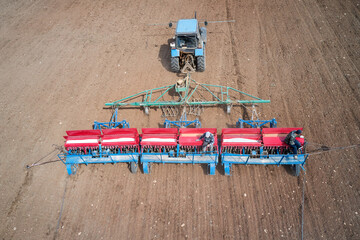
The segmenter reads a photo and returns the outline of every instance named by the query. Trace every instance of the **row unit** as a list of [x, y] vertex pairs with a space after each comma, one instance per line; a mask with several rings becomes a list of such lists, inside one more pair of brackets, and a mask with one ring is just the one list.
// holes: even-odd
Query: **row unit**
[[[125, 128], [123, 129], [84, 130], [67, 131], [67, 136], [63, 136], [66, 140], [65, 145], [66, 150], [80, 149], [87, 148], [92, 149], [97, 148], [101, 145], [103, 147], [112, 147], [133, 146], [151, 147], [158, 146], [170, 148], [178, 145], [196, 147], [201, 146], [202, 142], [198, 140], [203, 133], [210, 132], [215, 136], [214, 148], [218, 147], [217, 129], [213, 128], [185, 128], [181, 129], [173, 128], [142, 128], [142, 134], [139, 134], [136, 128]], [[283, 142], [288, 133], [294, 130], [303, 129], [301, 128], [265, 128], [261, 129], [253, 128], [223, 128], [220, 140], [220, 147], [279, 147], [287, 148], [289, 146]], [[304, 139], [298, 137], [298, 141], [303, 145]]]

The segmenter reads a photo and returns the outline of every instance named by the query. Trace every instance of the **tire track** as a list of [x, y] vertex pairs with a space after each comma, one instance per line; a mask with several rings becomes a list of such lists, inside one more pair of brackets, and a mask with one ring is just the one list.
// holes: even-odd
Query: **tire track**
[[33, 173], [30, 171], [26, 171], [26, 174], [22, 184], [17, 192], [15, 199], [13, 200], [9, 209], [7, 213], [7, 217], [10, 217], [16, 210], [22, 199], [24, 194], [26, 193], [27, 189], [31, 184], [32, 183]]
[[[239, 58], [237, 54], [237, 52], [238, 46], [237, 46], [233, 32], [233, 27], [231, 23], [226, 23], [228, 24], [229, 34], [230, 34], [231, 46], [232, 55], [234, 67], [236, 77], [237, 87], [239, 90], [243, 89], [243, 85], [245, 84], [244, 78], [245, 78], [242, 74], [240, 68]], [[231, 13], [230, 9], [229, 0], [226, 0], [226, 15], [228, 20], [233, 19]]]
[[[360, 100], [359, 93], [351, 86], [342, 69], [339, 64], [335, 60], [335, 69], [343, 74], [340, 75], [345, 76], [341, 79], [345, 79], [348, 84], [348, 86], [353, 94], [353, 97], [346, 92], [344, 92], [344, 85], [334, 77], [332, 68], [331, 70], [329, 65], [328, 67], [329, 62], [327, 62], [322, 50], [320, 52], [321, 47], [317, 42], [314, 37], [310, 32], [311, 28], [313, 30], [312, 32], [320, 35], [317, 29], [310, 25], [309, 21], [305, 21], [300, 13], [299, 7], [295, 5], [298, 3], [294, 0], [295, 7], [297, 10], [298, 14], [302, 19], [303, 22], [308, 26], [309, 36], [311, 36], [313, 44], [314, 44], [317, 50], [317, 56], [321, 57], [321, 62], [314, 60], [314, 56], [311, 57], [313, 63], [316, 67], [319, 74], [324, 87], [328, 91], [329, 95], [333, 100], [334, 104], [337, 105], [338, 100], [338, 96], [346, 96], [351, 99], [349, 102], [352, 103], [355, 101], [359, 102]], [[329, 82], [328, 78], [324, 74], [325, 71], [329, 77], [338, 87], [336, 88], [332, 86]], [[325, 52], [332, 53], [329, 45]], [[309, 16], [310, 14], [308, 9], [304, 4], [303, 6], [307, 9], [303, 12], [307, 12]], [[340, 111], [343, 111], [343, 108], [339, 108]], [[358, 120], [358, 117], [353, 118]], [[337, 93], [338, 90], [341, 93]], [[346, 116], [346, 113], [342, 114]], [[330, 63], [331, 66], [334, 65]], [[343, 131], [348, 131], [347, 129]]]
[[[327, 23], [327, 27], [332, 30], [329, 30], [329, 31], [331, 35], [336, 36], [336, 43], [338, 47], [339, 45], [342, 51], [346, 55], [346, 59], [350, 59], [350, 63], [355, 71], [355, 75], [360, 76], [359, 71], [344, 47], [339, 39], [339, 33], [338, 35], [332, 26], [326, 19]], [[352, 85], [344, 72], [340, 66], [341, 65], [338, 61], [338, 60], [334, 62], [336, 63], [335, 68], [342, 73], [343, 78], [347, 83], [351, 90], [353, 95], [355, 96], [355, 100], [360, 104], [360, 96], [358, 92]], [[305, 21], [299, 11], [297, 6], [296, 5], [297, 1], [293, 1], [294, 4], [298, 12], [298, 15], [302, 17], [303, 23], [305, 23], [308, 27], [308, 31], [311, 31], [312, 33], [316, 33], [321, 36], [321, 34], [317, 28], [316, 29], [315, 23], [316, 19], [309, 17], [307, 18], [312, 20], [310, 21]], [[318, 41], [315, 41], [315, 37], [311, 33], [310, 35], [312, 38], [313, 42], [317, 49], [321, 49], [321, 47], [318, 43]], [[309, 8], [304, 4], [306, 3], [302, 3], [303, 7], [303, 8], [306, 12], [308, 16], [314, 16], [310, 12]], [[338, 84], [339, 88], [342, 92], [342, 94], [346, 95], [347, 94], [343, 92], [343, 86], [340, 84]], [[332, 52], [330, 49], [326, 49], [330, 54], [332, 56], [336, 59], [336, 56], [333, 56]], [[316, 5], [316, 9], [321, 12], [320, 8], [319, 8], [318, 4], [314, 4]], [[322, 58], [323, 58], [324, 63], [325, 62], [324, 58], [321, 53]], [[328, 72], [331, 73], [330, 69], [328, 69]], [[338, 54], [341, 55], [345, 55], [343, 54]], [[313, 9], [315, 8], [310, 8]]]
[[[276, 78], [275, 82], [280, 81], [281, 81], [280, 72], [276, 69], [278, 69], [275, 65], [276, 61], [274, 56], [271, 50], [273, 48], [271, 47], [270, 47], [269, 43], [274, 41], [275, 39], [279, 44], [279, 41], [276, 34], [270, 39], [267, 38], [267, 34], [262, 20], [259, 13], [258, 7], [256, 7], [255, 10], [256, 15], [259, 23], [260, 31], [260, 40], [262, 37], [265, 41], [260, 41], [265, 43], [266, 53], [267, 51], [267, 56], [269, 57], [269, 61], [272, 68], [271, 69]], [[289, 114], [289, 109], [286, 101], [281, 101], [281, 103], [283, 107], [285, 115], [286, 116], [282, 116], [282, 121], [287, 122], [289, 122], [289, 119], [293, 124], [294, 120], [291, 114]], [[270, 99], [272, 95], [271, 91], [270, 90]], [[268, 9], [266, 10], [271, 12], [271, 10], [267, 8]], [[273, 101], [273, 98], [269, 100]], [[285, 91], [281, 91], [279, 92], [283, 92]]]

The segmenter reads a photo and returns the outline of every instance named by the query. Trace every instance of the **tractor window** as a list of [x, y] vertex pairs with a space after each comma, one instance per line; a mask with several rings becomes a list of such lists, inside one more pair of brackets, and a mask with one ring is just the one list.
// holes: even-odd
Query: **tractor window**
[[194, 36], [177, 36], [177, 44], [178, 48], [185, 48], [183, 47], [190, 48], [196, 48], [196, 37]]

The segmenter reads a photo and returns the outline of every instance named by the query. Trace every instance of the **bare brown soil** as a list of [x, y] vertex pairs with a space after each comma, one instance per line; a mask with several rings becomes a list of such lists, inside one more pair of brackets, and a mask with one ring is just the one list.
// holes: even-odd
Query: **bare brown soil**
[[[53, 0], [12, 1], [6, 0], [0, 2], [0, 122], [2, 129], [0, 133], [0, 238], [5, 239], [301, 239], [301, 206], [303, 177], [293, 177], [286, 168], [273, 166], [235, 166], [231, 177], [224, 176], [222, 168], [218, 167], [215, 176], [207, 176], [203, 167], [196, 165], [154, 165], [151, 174], [131, 174], [126, 164], [81, 166], [77, 174], [69, 177], [62, 163], [47, 164], [27, 170], [25, 166], [39, 160], [56, 160], [55, 145], [62, 146], [65, 130], [90, 128], [94, 120], [107, 121], [112, 113], [102, 108], [105, 102], [113, 101], [145, 89], [174, 83], [180, 77], [169, 71], [169, 54], [168, 41], [175, 31], [164, 26], [148, 26], [147, 23], [164, 23], [182, 18], [191, 18], [195, 9], [200, 19], [215, 20], [235, 19], [236, 23], [208, 25], [207, 68], [204, 73], [195, 73], [191, 76], [199, 82], [231, 86], [264, 99], [270, 99], [272, 103], [262, 105], [260, 117], [264, 119], [277, 118], [280, 127], [304, 127], [306, 137], [310, 142], [334, 146], [346, 146], [360, 143], [360, 19], [360, 2], [356, 0], [289, 0], [163, 1], [149, 0], [95, 1]], [[360, 239], [360, 150], [357, 148], [311, 156], [306, 166], [304, 222], [304, 239]], [[222, 128], [232, 126], [238, 119], [249, 113], [238, 107], [228, 116], [222, 108], [206, 109], [200, 119], [205, 127]], [[128, 120], [133, 128], [156, 127], [163, 122], [160, 111], [152, 109], [149, 116], [136, 109], [120, 111], [121, 118]]]

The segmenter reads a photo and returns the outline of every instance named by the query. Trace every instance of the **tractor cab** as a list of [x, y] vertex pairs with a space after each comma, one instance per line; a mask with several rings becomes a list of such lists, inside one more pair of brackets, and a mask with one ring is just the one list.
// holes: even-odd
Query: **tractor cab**
[[196, 36], [180, 35], [179, 34], [176, 38], [176, 47], [179, 49], [195, 49], [197, 45], [198, 39], [197, 40]]
[[176, 48], [181, 49], [194, 49], [197, 47], [197, 43], [199, 42], [198, 25], [198, 23], [197, 19], [181, 19], [183, 20], [179, 20], [177, 25], [175, 39]]

